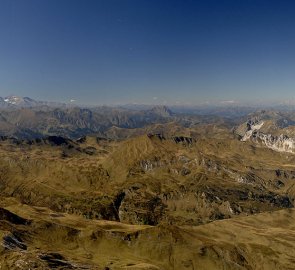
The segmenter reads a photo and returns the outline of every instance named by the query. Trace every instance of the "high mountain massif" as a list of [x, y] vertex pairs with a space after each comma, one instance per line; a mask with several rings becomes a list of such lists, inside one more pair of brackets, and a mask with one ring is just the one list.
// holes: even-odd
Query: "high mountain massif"
[[295, 213], [294, 209], [295, 189], [295, 136], [294, 132], [295, 114], [291, 111], [280, 112], [272, 110], [254, 111], [248, 115], [239, 113], [232, 117], [210, 114], [202, 115], [175, 111], [163, 106], [134, 109], [123, 107], [109, 107], [83, 108], [64, 105], [15, 103], [3, 100], [4, 104], [0, 112], [0, 197], [0, 226], [1, 240], [0, 261], [1, 269], [211, 269], [294, 269], [295, 237]]

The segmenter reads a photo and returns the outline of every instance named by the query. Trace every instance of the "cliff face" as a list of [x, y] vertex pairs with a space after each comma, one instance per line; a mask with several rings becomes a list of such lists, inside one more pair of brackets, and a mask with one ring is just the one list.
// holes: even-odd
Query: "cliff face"
[[252, 138], [254, 142], [260, 143], [265, 146], [276, 151], [294, 153], [295, 151], [295, 140], [294, 138], [290, 138], [286, 135], [280, 134], [282, 135], [276, 136], [271, 135], [273, 134], [265, 134], [258, 132], [253, 134]]
[[247, 121], [236, 128], [235, 129], [235, 133], [239, 135], [241, 141], [250, 141], [255, 144], [269, 148], [275, 151], [282, 152], [295, 153], [295, 142], [294, 121], [289, 119], [284, 116], [272, 115], [274, 114], [268, 115], [262, 114], [260, 115], [256, 115], [252, 117]]
[[241, 139], [241, 141], [245, 141], [250, 140], [255, 143], [260, 144], [269, 148], [276, 151], [283, 152], [288, 152], [292, 153], [295, 152], [295, 139], [293, 138], [289, 138], [287, 135], [281, 134], [278, 136], [270, 134], [266, 134], [262, 132], [260, 132], [260, 130], [263, 126], [264, 122], [262, 121], [253, 122], [248, 120], [247, 125], [247, 131], [246, 131]]

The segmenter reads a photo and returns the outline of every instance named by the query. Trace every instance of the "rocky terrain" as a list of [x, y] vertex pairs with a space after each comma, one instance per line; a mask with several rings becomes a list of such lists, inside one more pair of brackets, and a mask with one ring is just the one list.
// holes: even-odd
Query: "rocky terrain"
[[[253, 113], [239, 120], [225, 119], [218, 116], [202, 116], [174, 114], [165, 107], [157, 107], [143, 111], [117, 110], [108, 108], [90, 109], [73, 108], [53, 109], [28, 108], [3, 110], [0, 143], [0, 229], [1, 236], [0, 269], [208, 269], [294, 269], [294, 240], [295, 158], [290, 141], [293, 137], [293, 114], [265, 111]], [[16, 136], [16, 130], [23, 132], [26, 128], [28, 136]], [[49, 123], [54, 123], [55, 129], [48, 131]], [[74, 136], [61, 136], [70, 132]], [[3, 129], [7, 123], [7, 132]]]
[[258, 145], [262, 145], [279, 152], [287, 152], [294, 153], [295, 149], [295, 131], [294, 127], [295, 121], [295, 116], [292, 112], [286, 113], [271, 111], [263, 111], [250, 114], [247, 121], [236, 128], [235, 130], [238, 135], [241, 136], [241, 141], [246, 141], [250, 140]]

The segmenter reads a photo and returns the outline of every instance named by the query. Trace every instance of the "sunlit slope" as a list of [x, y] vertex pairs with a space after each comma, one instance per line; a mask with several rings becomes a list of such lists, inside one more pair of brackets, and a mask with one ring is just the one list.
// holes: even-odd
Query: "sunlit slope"
[[82, 138], [78, 141], [73, 141], [59, 137], [34, 142], [7, 140], [2, 141], [0, 150], [2, 157], [0, 164], [1, 196], [12, 196], [27, 204], [39, 206], [47, 206], [56, 211], [79, 214], [87, 218], [115, 220], [127, 223], [156, 225], [165, 222], [176, 225], [192, 225], [203, 224], [215, 220], [293, 207], [294, 189], [293, 179], [294, 175], [293, 168], [294, 156], [280, 153], [264, 148], [257, 148], [249, 143], [240, 142], [230, 132], [216, 131], [209, 136], [202, 134], [202, 130], [195, 130], [194, 138], [181, 135], [166, 138], [160, 134], [147, 134], [120, 141], [91, 137]]
[[51, 265], [55, 269], [197, 269], [293, 269], [294, 264], [295, 236], [295, 211], [291, 209], [259, 214], [247, 217], [218, 221], [197, 227], [189, 226], [180, 227], [164, 224], [155, 227], [139, 225], [129, 225], [116, 222], [106, 221], [86, 220], [79, 216], [66, 214], [57, 214], [43, 207], [31, 207], [17, 203], [14, 199], [5, 199], [0, 205], [10, 212], [0, 216], [0, 230], [2, 242], [6, 248], [1, 248], [0, 259], [2, 269], [19, 269], [19, 267], [37, 267], [37, 269], [47, 269]]

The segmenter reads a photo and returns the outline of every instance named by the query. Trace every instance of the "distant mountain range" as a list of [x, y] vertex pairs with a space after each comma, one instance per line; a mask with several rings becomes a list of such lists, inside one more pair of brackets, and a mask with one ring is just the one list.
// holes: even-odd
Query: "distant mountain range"
[[[190, 128], [198, 125], [207, 124], [222, 125], [228, 128], [233, 128], [242, 125], [235, 131], [245, 139], [249, 139], [258, 140], [256, 135], [257, 133], [256, 123], [263, 125], [262, 134], [259, 139], [265, 141], [267, 145], [271, 144], [269, 140], [276, 140], [271, 137], [266, 139], [265, 134], [276, 136], [282, 134], [294, 137], [293, 127], [295, 122], [295, 113], [287, 105], [281, 113], [277, 113], [275, 109], [269, 110], [259, 111], [254, 107], [240, 107], [232, 104], [225, 106], [193, 106], [189, 107], [181, 106], [172, 106], [168, 108], [167, 106], [137, 105], [136, 106], [128, 105], [114, 107], [108, 106], [86, 107], [63, 103], [42, 101], [37, 101], [29, 97], [9, 96], [0, 99], [0, 136], [12, 136], [21, 139], [28, 139], [39, 138], [45, 136], [62, 136], [76, 139], [82, 136], [92, 134], [119, 139], [125, 138], [142, 131], [134, 131], [134, 129], [148, 128], [154, 124], [153, 131], [170, 132], [164, 128], [158, 128], [157, 124], [165, 124], [172, 123], [180, 126], [184, 128]], [[269, 125], [269, 118], [276, 121], [276, 125]], [[289, 140], [281, 139], [277, 143], [285, 142], [290, 144]], [[262, 120], [257, 121], [252, 117], [257, 118], [256, 113]], [[252, 120], [247, 124], [249, 116]], [[268, 130], [264, 130], [268, 126], [272, 128]], [[289, 147], [294, 151], [295, 147]]]
[[145, 132], [138, 129], [144, 129], [155, 132], [166, 133], [170, 133], [171, 129], [160, 126], [164, 124], [171, 124], [186, 128], [201, 124], [206, 124], [225, 125], [229, 127], [233, 127], [232, 119], [228, 119], [211, 114], [205, 115], [190, 113], [178, 113], [165, 106], [149, 106], [133, 108], [123, 107], [125, 106], [115, 107], [102, 106], [96, 107], [81, 107], [68, 104], [37, 101], [27, 97], [10, 96], [0, 99], [0, 136], [11, 136], [20, 139], [29, 139], [40, 138], [46, 136], [62, 136], [75, 139], [89, 134], [116, 139], [128, 138], [132, 134], [141, 134]]
[[[168, 107], [164, 105], [133, 104], [129, 104], [113, 106], [84, 106], [76, 104], [70, 102], [68, 103], [44, 101], [38, 101], [29, 97], [21, 97], [13, 95], [5, 97], [0, 97], [0, 110], [15, 110], [27, 108], [33, 109], [35, 111], [38, 109], [43, 110], [62, 109], [75, 108], [73, 107], [85, 109], [93, 111], [105, 111], [107, 107], [109, 110], [137, 112], [149, 111], [160, 116], [164, 117], [168, 117], [172, 115], [172, 114], [176, 115], [212, 115], [221, 117], [232, 118], [238, 118], [246, 115], [253, 112], [258, 108], [254, 107], [244, 106], [239, 106], [235, 104], [209, 105], [200, 105], [190, 106], [176, 105], [172, 105]], [[0, 129], [1, 132], [1, 126]]]
[[21, 97], [13, 95], [9, 95], [11, 96], [4, 97], [0, 97], [0, 109], [5, 108], [28, 108], [42, 106], [48, 106], [57, 107], [64, 106], [67, 104], [63, 103], [55, 102], [41, 101], [37, 101], [29, 97]]
[[0, 98], [0, 135], [5, 136], [11, 136], [19, 138], [37, 138], [49, 135], [58, 135], [73, 138], [77, 138], [89, 134], [97, 133], [103, 135], [109, 129], [113, 127], [124, 128], [140, 128], [150, 124], [159, 123], [165, 123], [174, 119], [173, 113], [166, 106], [156, 106], [147, 110], [130, 110], [123, 108], [105, 107], [107, 106], [89, 108], [85, 108], [74, 106], [68, 106], [61, 104], [55, 104], [36, 101], [28, 97], [22, 98], [15, 96]]

